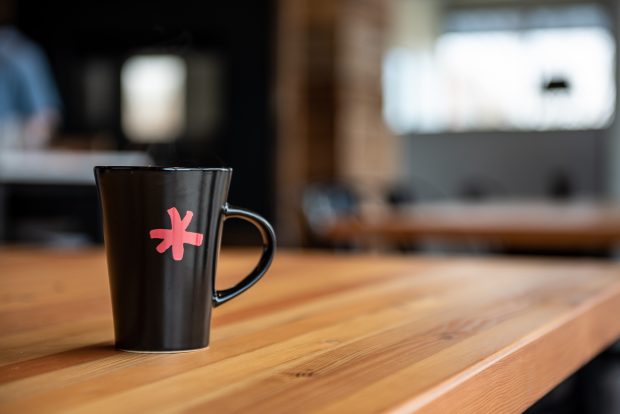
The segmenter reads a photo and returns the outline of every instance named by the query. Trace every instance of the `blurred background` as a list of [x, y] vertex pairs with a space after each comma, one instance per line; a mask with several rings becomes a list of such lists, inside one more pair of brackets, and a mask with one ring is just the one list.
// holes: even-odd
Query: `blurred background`
[[[235, 1], [213, 4], [184, 0], [163, 3], [131, 2], [122, 6], [99, 0], [77, 5], [68, 1], [2, 0], [0, 8], [0, 238], [3, 243], [20, 242], [72, 246], [102, 242], [91, 166], [95, 164], [128, 165], [230, 166], [236, 171], [229, 201], [259, 211], [275, 223], [281, 245], [443, 251], [514, 251], [500, 239], [479, 241], [475, 236], [441, 242], [419, 238], [361, 237], [350, 228], [335, 237], [331, 225], [343, 217], [369, 221], [414, 206], [442, 205], [448, 216], [458, 219], [457, 207], [483, 203], [499, 221], [533, 217], [540, 222], [559, 214], [552, 206], [573, 201], [563, 214], [565, 221], [601, 221], [601, 205], [620, 196], [620, 128], [616, 122], [618, 7], [615, 1], [547, 0], [388, 0], [310, 0]], [[226, 237], [232, 244], [250, 244], [255, 241], [242, 224], [229, 223]], [[553, 247], [554, 253], [583, 252], [609, 254], [609, 242], [592, 245]], [[527, 244], [516, 250], [537, 252]], [[488, 212], [461, 210], [469, 216]]]
[[[229, 202], [255, 210], [274, 223], [281, 246], [406, 253], [514, 254], [616, 258], [620, 231], [620, 123], [615, 115], [620, 75], [617, 48], [620, 31], [620, 6], [616, 0], [287, 0], [204, 2], [186, 0], [147, 2], [1, 0], [0, 5], [0, 244], [33, 244], [64, 248], [102, 244], [101, 224], [92, 169], [93, 165], [231, 166], [235, 171]], [[620, 407], [618, 353], [606, 353], [535, 408], [534, 412], [603, 412], [610, 407]], [[225, 242], [231, 245], [255, 245], [259, 238], [242, 223], [226, 223]]]

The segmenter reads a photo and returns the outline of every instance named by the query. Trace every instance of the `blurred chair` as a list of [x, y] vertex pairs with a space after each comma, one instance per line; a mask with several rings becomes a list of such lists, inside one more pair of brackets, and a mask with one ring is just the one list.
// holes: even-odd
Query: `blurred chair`
[[574, 197], [575, 193], [574, 183], [567, 170], [561, 169], [556, 169], [550, 176], [547, 187], [547, 193], [550, 198], [557, 201], [566, 201]]
[[462, 200], [475, 202], [487, 200], [501, 196], [507, 193], [500, 183], [488, 177], [478, 176], [472, 176], [465, 179], [460, 183], [458, 191], [459, 198]]
[[385, 201], [387, 205], [391, 208], [395, 209], [405, 207], [405, 208], [414, 204], [416, 200], [416, 194], [414, 189], [409, 185], [401, 183], [396, 184], [388, 188], [385, 194]]
[[349, 249], [353, 247], [351, 244], [342, 245], [342, 244], [335, 245], [324, 238], [326, 228], [332, 223], [342, 217], [349, 217], [359, 215], [360, 209], [360, 199], [358, 195], [350, 186], [343, 184], [335, 184], [317, 183], [307, 187], [303, 194], [302, 209], [304, 219], [309, 231], [310, 245], [317, 247], [325, 247]]

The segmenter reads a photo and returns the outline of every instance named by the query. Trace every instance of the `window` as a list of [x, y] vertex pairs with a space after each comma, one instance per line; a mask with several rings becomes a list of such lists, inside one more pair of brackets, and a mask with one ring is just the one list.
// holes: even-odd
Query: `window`
[[[568, 22], [575, 13], [552, 13], [542, 10], [525, 16], [513, 13], [493, 14], [494, 18], [469, 13], [447, 21], [452, 25], [436, 38], [431, 48], [417, 50], [399, 47], [390, 50], [384, 59], [384, 115], [389, 126], [396, 133], [418, 132], [422, 133], [482, 130], [535, 130], [604, 128], [612, 121], [615, 105], [615, 91], [614, 72], [615, 44], [612, 34], [602, 25], [591, 24], [597, 14], [585, 13], [581, 7], [578, 17], [589, 19], [587, 27], [575, 21], [560, 28], [557, 19]], [[473, 25], [484, 30], [471, 30]], [[548, 25], [549, 18], [557, 20]]]
[[168, 142], [177, 138], [184, 132], [186, 113], [186, 64], [182, 58], [172, 55], [140, 55], [129, 58], [123, 66], [121, 75], [122, 91], [122, 125], [123, 131], [130, 140], [140, 143], [149, 143]]

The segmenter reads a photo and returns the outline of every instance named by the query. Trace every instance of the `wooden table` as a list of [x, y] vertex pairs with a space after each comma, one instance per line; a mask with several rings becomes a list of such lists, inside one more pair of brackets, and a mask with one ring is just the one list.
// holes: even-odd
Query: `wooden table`
[[[134, 354], [115, 351], [112, 346], [112, 325], [104, 256], [101, 250], [70, 252], [0, 249], [0, 413], [69, 412], [159, 412], [174, 411], [226, 413], [370, 412], [479, 413], [517, 412], [526, 408], [620, 336], [620, 265], [602, 262], [511, 259], [436, 258], [280, 252], [270, 273], [255, 288], [214, 312], [212, 343], [208, 350], [179, 354]], [[239, 251], [224, 254], [220, 264], [221, 285], [228, 285], [255, 263], [256, 253]]]
[[509, 248], [544, 249], [607, 249], [620, 243], [620, 205], [590, 202], [573, 202], [511, 201], [505, 202], [463, 203], [451, 202], [421, 204], [412, 208], [364, 217], [344, 217], [326, 227], [324, 235], [330, 240], [340, 242], [377, 240], [396, 242], [431, 240], [444, 240], [462, 242], [485, 242]]

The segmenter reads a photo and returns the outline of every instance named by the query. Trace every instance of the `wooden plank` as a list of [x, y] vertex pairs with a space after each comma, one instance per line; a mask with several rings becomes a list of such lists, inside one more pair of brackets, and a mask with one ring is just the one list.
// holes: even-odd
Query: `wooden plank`
[[[113, 350], [111, 317], [104, 257], [102, 251], [60, 252], [26, 249], [0, 249], [0, 412], [206, 412], [362, 412], [511, 412], [520, 412], [620, 336], [620, 320], [608, 316], [620, 313], [620, 264], [592, 261], [415, 257], [367, 255], [334, 255], [304, 251], [280, 253], [268, 277], [240, 298], [215, 311], [211, 347], [205, 351], [167, 355], [129, 354]], [[232, 284], [255, 263], [257, 252], [235, 251], [223, 253], [219, 271], [221, 287]]]

